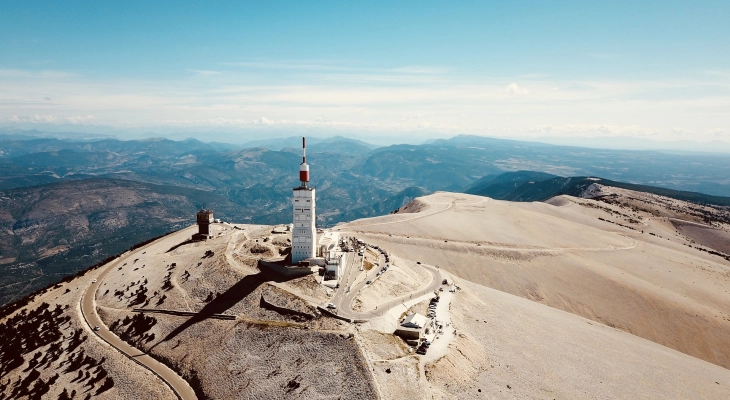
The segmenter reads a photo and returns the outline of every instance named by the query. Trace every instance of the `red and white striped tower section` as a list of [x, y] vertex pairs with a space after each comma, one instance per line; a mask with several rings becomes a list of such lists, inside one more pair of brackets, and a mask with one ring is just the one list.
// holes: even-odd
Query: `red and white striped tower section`
[[303, 158], [299, 170], [299, 174], [301, 185], [293, 189], [293, 202], [294, 214], [292, 236], [292, 263], [295, 264], [308, 258], [312, 258], [316, 256], [316, 249], [315, 243], [316, 239], [315, 210], [315, 188], [308, 188], [309, 174], [309, 167], [306, 161], [306, 145], [305, 138], [303, 138]]

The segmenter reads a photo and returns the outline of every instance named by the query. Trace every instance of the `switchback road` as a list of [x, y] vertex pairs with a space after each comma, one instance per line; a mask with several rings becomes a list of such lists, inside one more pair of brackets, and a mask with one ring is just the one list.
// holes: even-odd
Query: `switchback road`
[[[339, 288], [331, 302], [337, 306], [337, 315], [353, 320], [358, 320], [362, 321], [367, 320], [384, 315], [392, 308], [409, 300], [437, 290], [442, 286], [442, 282], [443, 276], [439, 269], [425, 264], [418, 265], [425, 269], [431, 274], [432, 278], [430, 283], [420, 289], [382, 304], [378, 305], [376, 310], [362, 312], [354, 311], [351, 307], [353, 302], [359, 291], [367, 285], [364, 278], [357, 284], [352, 286], [349, 293], [345, 292], [344, 284]], [[377, 279], [388, 279], [387, 274]], [[374, 268], [370, 275], [374, 275]], [[367, 274], [367, 270], [360, 273]], [[355, 267], [350, 264], [350, 268]]]

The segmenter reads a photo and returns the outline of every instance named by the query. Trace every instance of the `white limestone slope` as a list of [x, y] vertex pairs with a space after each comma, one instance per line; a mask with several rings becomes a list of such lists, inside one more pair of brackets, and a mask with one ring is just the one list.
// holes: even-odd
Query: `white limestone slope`
[[[730, 316], [730, 263], [686, 246], [660, 222], [641, 214], [633, 229], [604, 203], [564, 196], [551, 203], [514, 203], [461, 194], [438, 193], [417, 199], [413, 212], [361, 220], [336, 227], [344, 233], [358, 236], [402, 258], [438, 266], [452, 273], [466, 290], [457, 293], [451, 306], [451, 316], [459, 332], [447, 355], [426, 368], [426, 375], [412, 382], [401, 376], [403, 385], [418, 385], [438, 397], [595, 398], [727, 398], [730, 386]], [[399, 370], [409, 371], [407, 359], [397, 360]], [[398, 387], [391, 377], [375, 373], [392, 386]], [[657, 236], [641, 233], [641, 229], [657, 229]], [[395, 363], [391, 360], [380, 362], [386, 367]]]

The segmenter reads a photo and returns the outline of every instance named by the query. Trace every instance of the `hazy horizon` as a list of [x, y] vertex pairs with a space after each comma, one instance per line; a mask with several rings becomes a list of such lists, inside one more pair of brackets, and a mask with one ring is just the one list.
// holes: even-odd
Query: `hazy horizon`
[[398, 135], [389, 135], [358, 132], [353, 133], [324, 130], [313, 130], [287, 131], [275, 130], [271, 132], [256, 131], [252, 130], [244, 132], [223, 131], [212, 128], [208, 131], [183, 130], [179, 131], [174, 129], [157, 131], [150, 129], [140, 128], [130, 132], [111, 127], [67, 125], [44, 125], [0, 126], [0, 134], [9, 137], [30, 137], [55, 138], [64, 140], [81, 141], [104, 139], [131, 140], [144, 140], [161, 138], [178, 141], [193, 139], [206, 143], [218, 143], [234, 145], [248, 145], [255, 142], [284, 139], [301, 136], [317, 139], [340, 137], [362, 141], [372, 145], [385, 146], [405, 144], [412, 145], [427, 144], [440, 139], [444, 140], [460, 136], [469, 136], [547, 144], [561, 146], [614, 150], [659, 151], [698, 153], [714, 153], [725, 154], [730, 153], [730, 143], [718, 140], [703, 142], [681, 139], [663, 141], [651, 139], [625, 136], [567, 137], [513, 136], [489, 136], [483, 135], [430, 133], [426, 135], [409, 135], [405, 132]]
[[339, 3], [215, 4], [120, 4], [36, 2], [6, 4], [0, 18], [0, 126], [47, 130], [114, 132], [121, 139], [154, 135], [176, 137], [214, 134], [227, 143], [238, 137], [314, 134], [325, 136], [341, 134], [376, 143], [394, 139], [413, 143], [465, 134], [524, 140], [598, 142], [595, 138], [647, 139], [667, 143], [682, 140], [693, 151], [693, 143], [730, 142], [730, 61], [724, 38], [730, 37], [729, 3], [650, 3], [571, 4], [567, 2], [491, 4], [479, 2], [448, 4], [437, 2], [364, 5]]

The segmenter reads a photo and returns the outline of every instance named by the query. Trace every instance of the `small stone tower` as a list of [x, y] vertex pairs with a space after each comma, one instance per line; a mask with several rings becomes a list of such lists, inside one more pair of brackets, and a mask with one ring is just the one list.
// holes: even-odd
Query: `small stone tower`
[[196, 218], [199, 231], [198, 233], [193, 235], [192, 240], [206, 240], [212, 237], [210, 230], [210, 224], [214, 221], [213, 214], [213, 210], [208, 210], [202, 209], [197, 212]]

